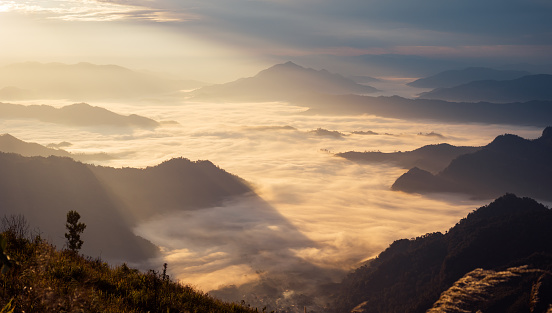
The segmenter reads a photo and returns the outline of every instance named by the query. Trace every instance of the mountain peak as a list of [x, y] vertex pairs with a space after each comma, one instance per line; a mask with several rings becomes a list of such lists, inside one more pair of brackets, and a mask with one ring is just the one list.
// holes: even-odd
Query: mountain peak
[[503, 134], [505, 135], [500, 135], [496, 137], [493, 141], [485, 147], [490, 148], [497, 150], [505, 150], [509, 151], [515, 148], [519, 148], [522, 145], [529, 143], [529, 140], [523, 138], [519, 136], [511, 134]]
[[261, 71], [261, 73], [266, 72], [270, 72], [276, 70], [307, 70], [307, 69], [291, 61], [287, 61], [289, 62], [278, 64], [277, 64], [263, 71]]
[[541, 138], [548, 140], [552, 139], [552, 126], [547, 126], [543, 131]]
[[300, 66], [295, 63], [291, 61], [289, 61], [287, 62], [280, 65], [282, 65], [288, 67], [292, 67], [298, 68], [302, 67]]

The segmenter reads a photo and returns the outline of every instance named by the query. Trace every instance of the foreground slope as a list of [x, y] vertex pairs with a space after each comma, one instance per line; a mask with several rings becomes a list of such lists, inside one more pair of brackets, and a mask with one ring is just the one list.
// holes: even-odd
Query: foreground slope
[[125, 264], [113, 268], [98, 258], [85, 258], [68, 251], [60, 251], [39, 237], [28, 239], [22, 229], [16, 227], [2, 234], [7, 240], [6, 252], [17, 264], [0, 276], [0, 283], [4, 287], [0, 295], [0, 307], [7, 305], [17, 312], [140, 312], [228, 312], [256, 312], [242, 305], [222, 302], [190, 287], [174, 281], [160, 268], [156, 271], [142, 273], [135, 269], [130, 268]]
[[[484, 312], [530, 312], [531, 307], [547, 308], [552, 304], [550, 282], [552, 259], [552, 212], [546, 207], [529, 198], [519, 198], [511, 194], [507, 194], [469, 214], [446, 233], [432, 233], [411, 240], [405, 239], [397, 240], [369, 264], [354, 271], [343, 281], [335, 295], [333, 312], [391, 312], [425, 312], [433, 307], [446, 306], [448, 299], [464, 297], [465, 303], [472, 303], [469, 312], [476, 312], [479, 308]], [[485, 281], [485, 275], [488, 288], [473, 292], [476, 285], [475, 278]], [[510, 281], [497, 279], [501, 276], [518, 276]], [[543, 282], [542, 290], [532, 287]], [[452, 310], [445, 312], [462, 312]], [[546, 312], [541, 310], [532, 312]]]
[[454, 192], [463, 193], [482, 198], [492, 198], [506, 192], [510, 192], [543, 200], [552, 200], [552, 135], [552, 127], [547, 127], [540, 138], [533, 140], [524, 139], [518, 136], [509, 134], [498, 136], [492, 142], [476, 152], [460, 156], [452, 161], [444, 170], [435, 175], [418, 168], [413, 168], [396, 180], [392, 187], [393, 190], [418, 193], [445, 192]]
[[3, 215], [23, 214], [31, 224], [39, 227], [44, 236], [61, 247], [65, 241], [63, 236], [66, 213], [71, 210], [77, 210], [88, 227], [84, 235], [83, 253], [90, 255], [100, 255], [109, 261], [139, 261], [156, 255], [157, 248], [153, 244], [133, 234], [132, 229], [137, 223], [156, 214], [162, 214], [172, 211], [198, 209], [218, 204], [228, 197], [240, 195], [251, 191], [243, 180], [226, 172], [207, 161], [193, 162], [186, 159], [173, 159], [157, 166], [144, 169], [119, 169], [87, 165], [64, 157], [24, 157], [14, 154], [0, 153], [0, 208]]

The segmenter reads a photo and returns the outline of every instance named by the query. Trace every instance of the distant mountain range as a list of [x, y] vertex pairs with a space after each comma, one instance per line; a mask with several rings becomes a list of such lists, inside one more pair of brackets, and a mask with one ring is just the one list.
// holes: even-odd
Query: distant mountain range
[[36, 119], [45, 122], [87, 127], [94, 126], [130, 127], [153, 128], [159, 126], [159, 123], [151, 119], [134, 114], [125, 116], [115, 113], [103, 108], [94, 106], [84, 103], [78, 103], [58, 108], [46, 105], [25, 105], [5, 103], [0, 102], [0, 119], [10, 118], [14, 119]]
[[369, 86], [359, 84], [352, 80], [344, 77], [340, 75], [331, 73], [325, 70], [316, 70], [302, 67], [292, 62], [275, 65], [258, 73], [255, 77], [244, 78], [224, 84], [203, 87], [191, 92], [190, 96], [195, 100], [243, 101], [288, 101], [302, 95], [314, 93], [335, 94], [363, 94], [372, 93], [378, 91], [377, 89]]
[[392, 190], [417, 193], [448, 192], [464, 193], [480, 198], [492, 198], [504, 193], [509, 192], [548, 201], [552, 200], [552, 127], [547, 127], [540, 138], [532, 140], [528, 140], [515, 135], [507, 134], [496, 137], [491, 143], [472, 153], [462, 155], [451, 161], [449, 165], [436, 175], [415, 167], [411, 169], [396, 180], [392, 186]]
[[461, 155], [478, 151], [482, 147], [474, 147], [462, 146], [458, 147], [443, 143], [444, 144], [428, 145], [411, 151], [387, 153], [379, 152], [357, 152], [353, 151], [338, 153], [335, 155], [359, 163], [388, 163], [400, 166], [404, 168], [408, 168], [417, 167], [435, 173], [440, 171], [446, 167], [452, 160]]
[[451, 101], [478, 102], [482, 101], [499, 103], [518, 102], [522, 102], [534, 100], [541, 100], [552, 101], [552, 75], [543, 74], [533, 75], [525, 76], [511, 80], [485, 80], [475, 81], [457, 86], [448, 88], [442, 88], [419, 94], [419, 98], [444, 100]]
[[77, 210], [87, 226], [83, 239], [85, 243], [82, 252], [88, 255], [99, 256], [108, 261], [136, 261], [155, 256], [158, 250], [153, 244], [133, 234], [132, 229], [137, 223], [155, 215], [173, 211], [194, 210], [217, 205], [226, 198], [252, 192], [247, 184], [241, 179], [224, 171], [208, 161], [192, 162], [186, 159], [173, 159], [156, 166], [143, 169], [126, 168], [118, 169], [84, 164], [65, 157], [26, 157], [10, 153], [0, 153], [0, 186], [1, 212], [7, 216], [21, 214], [28, 220], [29, 224], [39, 228], [41, 235], [60, 247], [64, 244], [64, 225], [66, 213], [70, 210]]
[[419, 313], [426, 312], [484, 312], [493, 313], [516, 312], [548, 312], [552, 302], [552, 211], [546, 207], [529, 198], [519, 198], [510, 193], [468, 214], [446, 233], [431, 233], [412, 239], [397, 240], [366, 265], [350, 273], [340, 285], [334, 287], [333, 302], [328, 312], [382, 313], [399, 312]]
[[9, 134], [0, 135], [0, 152], [10, 153], [14, 153], [29, 157], [32, 156], [41, 156], [45, 157], [52, 156], [69, 157], [79, 161], [103, 160], [116, 158], [113, 156], [105, 153], [85, 154], [76, 154], [68, 152], [62, 149], [56, 149], [44, 146], [37, 143], [32, 143], [23, 141]]
[[409, 120], [435, 120], [443, 122], [480, 123], [523, 125], [544, 127], [552, 125], [552, 101], [536, 101], [508, 103], [490, 103], [486, 102], [476, 103], [469, 103], [465, 102], [459, 103], [440, 100], [416, 99], [408, 99], [397, 96], [385, 97], [378, 97], [355, 95], [311, 95], [298, 98], [291, 104], [310, 108], [304, 114], [339, 115], [358, 115], [365, 114]]
[[528, 75], [532, 74], [526, 71], [500, 70], [482, 67], [470, 67], [460, 70], [449, 70], [427, 77], [418, 79], [407, 84], [409, 86], [421, 88], [445, 88], [457, 86], [475, 81], [488, 80], [510, 80], [519, 78]]
[[204, 83], [166, 78], [156, 74], [137, 72], [117, 65], [99, 65], [88, 63], [69, 64], [57, 63], [46, 63], [28, 62], [13, 64], [0, 68], [0, 101], [8, 101], [38, 99], [69, 99], [77, 101], [87, 101], [99, 99], [134, 99], [157, 95], [173, 93], [182, 90], [194, 89], [206, 85]]

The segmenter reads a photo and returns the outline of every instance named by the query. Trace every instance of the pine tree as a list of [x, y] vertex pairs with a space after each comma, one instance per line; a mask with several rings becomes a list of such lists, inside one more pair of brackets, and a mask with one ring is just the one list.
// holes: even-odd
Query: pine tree
[[83, 242], [80, 237], [80, 235], [84, 230], [86, 228], [86, 224], [79, 222], [80, 216], [78, 212], [72, 210], [67, 213], [67, 217], [66, 228], [68, 232], [64, 234], [67, 240], [68, 249], [76, 253], [79, 251], [82, 246]]

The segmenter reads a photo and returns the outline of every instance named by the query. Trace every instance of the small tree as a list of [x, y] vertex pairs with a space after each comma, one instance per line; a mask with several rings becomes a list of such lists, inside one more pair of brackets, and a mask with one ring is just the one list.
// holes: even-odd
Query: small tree
[[86, 224], [79, 222], [80, 216], [78, 212], [72, 210], [67, 213], [67, 217], [66, 228], [68, 232], [64, 234], [67, 240], [68, 249], [76, 253], [82, 246], [83, 242], [80, 237], [80, 235], [84, 230], [86, 228]]

